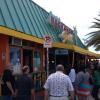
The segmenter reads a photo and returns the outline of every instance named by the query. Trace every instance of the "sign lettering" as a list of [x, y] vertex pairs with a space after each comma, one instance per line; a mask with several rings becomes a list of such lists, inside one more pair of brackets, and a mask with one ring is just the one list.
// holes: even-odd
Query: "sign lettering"
[[55, 17], [51, 12], [49, 13], [48, 22], [54, 27], [60, 29], [63, 31], [65, 30], [69, 33], [71, 33], [72, 30], [67, 26], [61, 22], [60, 21], [60, 17], [59, 19], [56, 15]]

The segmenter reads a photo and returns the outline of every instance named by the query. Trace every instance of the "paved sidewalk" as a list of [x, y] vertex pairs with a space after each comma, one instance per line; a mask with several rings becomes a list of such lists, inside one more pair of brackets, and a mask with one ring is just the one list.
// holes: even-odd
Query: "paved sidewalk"
[[96, 100], [91, 96], [90, 95], [89, 100]]
[[42, 96], [37, 96], [36, 95], [35, 100], [44, 100], [44, 97]]
[[35, 95], [35, 99], [38, 100], [44, 100], [44, 91], [40, 91], [42, 92], [36, 92]]
[[[44, 100], [44, 96], [39, 94], [36, 94], [35, 98], [36, 96], [36, 100]], [[90, 95], [89, 100], [96, 100], [91, 96]]]

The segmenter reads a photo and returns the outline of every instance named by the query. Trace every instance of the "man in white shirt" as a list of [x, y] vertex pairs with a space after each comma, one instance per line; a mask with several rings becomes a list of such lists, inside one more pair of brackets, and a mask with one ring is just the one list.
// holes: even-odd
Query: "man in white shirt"
[[73, 85], [75, 84], [76, 74], [74, 67], [72, 66], [70, 70], [69, 76], [71, 81]]
[[50, 75], [47, 79], [44, 85], [45, 93], [45, 100], [48, 100], [49, 97], [49, 100], [68, 100], [69, 93], [68, 95], [69, 92], [70, 94], [71, 100], [74, 100], [74, 91], [73, 86], [69, 77], [70, 76], [68, 76], [63, 73], [64, 71], [64, 66], [62, 65], [57, 65], [56, 70], [56, 72]]

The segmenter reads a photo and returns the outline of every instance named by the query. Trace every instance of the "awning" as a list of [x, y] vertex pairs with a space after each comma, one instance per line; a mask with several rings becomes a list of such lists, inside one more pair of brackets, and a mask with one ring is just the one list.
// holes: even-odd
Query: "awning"
[[31, 35], [29, 35], [25, 33], [17, 31], [14, 30], [3, 26], [0, 26], [0, 34], [2, 34], [12, 36], [18, 38], [27, 40], [36, 42], [37, 43], [43, 44], [44, 40]]
[[[18, 38], [27, 40], [42, 44], [44, 43], [44, 39], [38, 38], [34, 36], [30, 35], [20, 32], [16, 31], [6, 27], [2, 26], [0, 26], [0, 34], [2, 34], [12, 36]], [[98, 58], [100, 58], [100, 54], [92, 53], [94, 52], [89, 51], [77, 46], [69, 44], [55, 42], [53, 43], [53, 47], [60, 48], [68, 49], [81, 54], [92, 56]]]
[[53, 47], [61, 48], [73, 50], [73, 46], [70, 44], [68, 44], [55, 42], [53, 43]]
[[90, 56], [98, 58], [100, 58], [100, 54], [97, 54], [88, 50], [86, 50], [77, 46], [73, 45], [73, 50], [78, 53]]

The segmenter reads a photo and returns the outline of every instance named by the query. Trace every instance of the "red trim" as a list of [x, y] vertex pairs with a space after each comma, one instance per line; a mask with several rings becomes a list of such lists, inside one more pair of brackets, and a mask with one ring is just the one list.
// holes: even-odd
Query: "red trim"
[[81, 88], [77, 89], [80, 91], [84, 91], [85, 92], [90, 91], [90, 89]]

